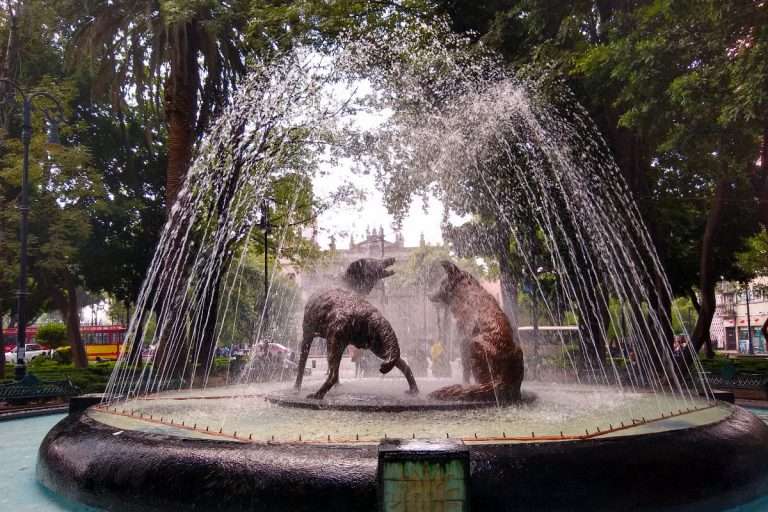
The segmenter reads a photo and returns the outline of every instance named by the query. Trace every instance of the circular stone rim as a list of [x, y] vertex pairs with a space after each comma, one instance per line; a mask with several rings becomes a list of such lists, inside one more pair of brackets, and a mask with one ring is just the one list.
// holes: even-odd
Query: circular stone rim
[[[172, 509], [334, 511], [345, 507], [351, 510], [377, 510], [377, 474], [378, 447], [303, 443], [241, 443], [233, 441], [191, 439], [136, 431], [122, 431], [99, 422], [82, 412], [68, 415], [51, 430], [40, 447], [37, 469], [38, 479], [49, 489], [77, 501], [110, 510], [160, 511]], [[732, 414], [719, 422], [680, 430], [577, 441], [479, 444], [468, 444], [471, 472], [471, 505], [474, 510], [504, 510], [513, 502], [528, 510], [652, 510], [665, 509], [706, 511], [738, 506], [768, 493], [768, 426], [748, 411], [726, 404]], [[717, 480], [705, 479], [690, 468], [721, 467], [729, 467]]]

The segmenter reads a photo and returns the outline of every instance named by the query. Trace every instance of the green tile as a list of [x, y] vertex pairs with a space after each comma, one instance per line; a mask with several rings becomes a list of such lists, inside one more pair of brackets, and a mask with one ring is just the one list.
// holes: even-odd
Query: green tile
[[[463, 470], [460, 462], [452, 462], [447, 464], [439, 462], [430, 463], [426, 462], [407, 462], [403, 464], [389, 463], [384, 467], [383, 494], [383, 504], [385, 512], [464, 512], [467, 493]], [[451, 468], [454, 478], [447, 478], [448, 468]], [[395, 478], [402, 473], [406, 480], [400, 480]]]
[[420, 481], [424, 479], [425, 471], [426, 467], [428, 463], [422, 462], [409, 462], [405, 462], [404, 469], [404, 478], [407, 480], [418, 480]]
[[404, 477], [404, 472], [403, 463], [399, 462], [388, 462], [384, 464], [382, 476], [385, 480], [402, 480]]

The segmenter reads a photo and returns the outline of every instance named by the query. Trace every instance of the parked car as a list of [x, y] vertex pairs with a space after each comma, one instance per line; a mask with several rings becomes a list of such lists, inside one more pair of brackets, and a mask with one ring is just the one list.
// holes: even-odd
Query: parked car
[[[50, 357], [52, 351], [46, 348], [41, 345], [32, 343], [33, 344], [25, 344], [24, 362], [27, 363], [38, 357]], [[6, 362], [13, 364], [17, 359], [17, 349], [15, 346], [13, 349], [5, 354]]]

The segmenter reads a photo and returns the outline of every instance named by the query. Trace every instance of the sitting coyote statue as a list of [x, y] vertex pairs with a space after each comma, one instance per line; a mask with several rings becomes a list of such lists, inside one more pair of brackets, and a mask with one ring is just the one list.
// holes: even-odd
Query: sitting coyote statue
[[371, 350], [375, 355], [384, 360], [380, 367], [381, 374], [386, 374], [396, 367], [405, 375], [409, 385], [409, 393], [418, 393], [418, 388], [410, 368], [400, 356], [400, 350], [397, 337], [391, 325], [378, 309], [364, 299], [371, 291], [378, 281], [395, 274], [386, 268], [394, 263], [394, 257], [382, 260], [364, 258], [355, 261], [349, 265], [343, 277], [346, 288], [338, 288], [314, 294], [305, 305], [303, 324], [303, 334], [295, 390], [300, 391], [308, 354], [314, 337], [324, 338], [327, 342], [328, 377], [322, 386], [307, 398], [321, 399], [338, 382], [340, 365], [343, 354], [348, 345]]
[[465, 338], [471, 371], [476, 383], [475, 385], [454, 385], [441, 388], [431, 393], [430, 397], [443, 400], [496, 400], [500, 402], [515, 402], [521, 399], [520, 389], [524, 374], [523, 354], [507, 317], [496, 301], [479, 283], [475, 278], [449, 261], [443, 259], [440, 263], [446, 272], [438, 290], [429, 297], [431, 301], [446, 304], [449, 308], [456, 321], [458, 330]]

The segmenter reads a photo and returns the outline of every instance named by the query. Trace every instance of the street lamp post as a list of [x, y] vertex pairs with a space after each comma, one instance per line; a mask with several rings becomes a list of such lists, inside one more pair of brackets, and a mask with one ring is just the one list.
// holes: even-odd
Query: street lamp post
[[[25, 346], [27, 321], [26, 300], [28, 295], [27, 284], [28, 259], [27, 252], [29, 201], [29, 152], [32, 132], [31, 115], [33, 104], [37, 99], [45, 99], [53, 103], [57, 112], [53, 113], [45, 108], [41, 108], [49, 127], [48, 134], [50, 143], [58, 143], [58, 124], [63, 118], [63, 108], [57, 99], [50, 93], [38, 90], [32, 91], [24, 90], [12, 80], [5, 78], [0, 78], [0, 82], [9, 86], [22, 97], [22, 125], [21, 138], [23, 145], [23, 161], [21, 191], [19, 204], [18, 208], [20, 212], [20, 235], [19, 281], [17, 311], [18, 321], [16, 363], [14, 375], [16, 380], [22, 380], [26, 374], [25, 357]], [[6, 102], [12, 101], [12, 97], [8, 96], [1, 101]]]
[[750, 291], [749, 282], [747, 282], [745, 289], [746, 308], [747, 314], [747, 322], [748, 344], [748, 354], [753, 356], [754, 350], [753, 339], [751, 325], [750, 302]]

